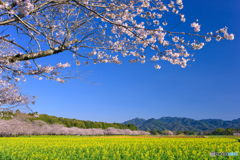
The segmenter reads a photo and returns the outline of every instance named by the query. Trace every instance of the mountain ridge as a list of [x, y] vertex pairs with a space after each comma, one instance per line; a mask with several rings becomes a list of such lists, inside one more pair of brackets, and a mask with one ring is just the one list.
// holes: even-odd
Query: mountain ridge
[[240, 128], [240, 118], [236, 119], [231, 120], [233, 121], [228, 120], [216, 119], [206, 119], [196, 120], [191, 118], [181, 117], [162, 117], [157, 119], [155, 118], [151, 118], [146, 120], [142, 118], [135, 118], [124, 122], [121, 124], [133, 124], [139, 128], [141, 130], [151, 130], [155, 129], [163, 131], [163, 130], [180, 131], [193, 131], [197, 132], [212, 131], [218, 128], [222, 128], [226, 129], [228, 128], [232, 128], [237, 129], [235, 128]]

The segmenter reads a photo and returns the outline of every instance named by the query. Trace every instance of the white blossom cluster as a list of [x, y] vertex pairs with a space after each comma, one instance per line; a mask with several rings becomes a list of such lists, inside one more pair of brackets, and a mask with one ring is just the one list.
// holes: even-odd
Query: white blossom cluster
[[0, 76], [0, 106], [9, 105], [16, 105], [14, 104], [23, 105], [21, 104], [26, 105], [29, 103], [33, 103], [34, 105], [36, 97], [34, 96], [30, 97], [22, 94], [20, 88], [17, 86], [22, 82], [26, 82], [26, 78], [25, 77], [29, 75], [36, 75], [36, 77], [34, 77], [40, 80], [42, 79], [41, 74], [45, 73], [50, 75], [46, 78], [52, 79], [58, 81], [62, 83], [66, 83], [63, 79], [57, 78], [55, 77], [60, 74], [57, 70], [62, 68], [69, 67], [70, 67], [70, 63], [66, 63], [64, 64], [58, 63], [56, 67], [51, 66], [47, 66], [41, 67], [39, 64], [38, 69], [32, 69], [32, 67], [30, 61], [10, 63], [8, 60], [3, 58], [3, 57], [10, 56], [15, 56], [18, 51], [16, 50], [14, 46], [10, 45], [3, 41], [1, 41], [0, 44]]
[[[229, 34], [226, 27], [219, 30], [215, 33], [210, 32], [205, 35], [200, 33], [202, 25], [197, 20], [189, 25], [189, 32], [181, 32], [174, 29], [179, 25], [186, 22], [186, 18], [184, 14], [180, 13], [184, 6], [182, 0], [172, 0], [168, 1], [162, 0], [137, 0], [139, 1], [118, 0], [39, 0], [35, 2], [30, 0], [0, 0], [0, 26], [4, 30], [0, 35], [0, 45], [3, 46], [0, 50], [0, 106], [20, 104], [32, 102], [28, 96], [24, 96], [20, 91], [18, 85], [22, 82], [26, 81], [26, 76], [33, 76], [41, 81], [44, 78], [64, 83], [66, 82], [66, 78], [71, 78], [69, 75], [63, 76], [64, 68], [71, 68], [70, 62], [53, 64], [49, 64], [42, 66], [37, 63], [36, 59], [66, 52], [73, 54], [74, 63], [78, 66], [82, 64], [114, 63], [118, 64], [122, 63], [121, 57], [131, 57], [130, 63], [134, 63], [139, 62], [143, 64], [149, 61], [153, 63], [156, 69], [161, 69], [160, 60], [168, 61], [172, 64], [176, 64], [184, 68], [187, 66], [189, 61], [194, 61], [192, 50], [198, 50], [203, 48], [206, 42], [210, 42], [213, 38], [217, 41], [226, 39], [229, 40], [234, 40], [234, 34]], [[169, 15], [171, 15], [179, 17], [179, 24], [175, 26], [170, 25], [167, 20]], [[13, 36], [19, 35], [14, 38], [6, 34], [7, 29], [6, 25], [17, 32]], [[20, 38], [29, 43], [22, 45]]]
[[8, 46], [9, 47], [4, 41], [1, 41], [0, 44], [0, 49], [1, 47], [0, 54], [0, 94], [0, 106], [7, 105], [13, 105], [17, 103], [24, 104], [30, 103], [29, 102], [29, 97], [27, 97], [23, 95], [20, 94], [20, 89], [16, 85], [21, 79], [24, 80], [24, 76], [20, 73], [16, 71], [18, 71], [18, 68], [22, 68], [22, 65], [18, 62], [14, 63], [10, 63], [6, 60], [1, 58], [7, 55], [6, 54], [10, 55], [14, 55], [15, 50], [12, 47], [12, 50], [8, 50]]
[[28, 16], [30, 11], [34, 10], [34, 4], [31, 3], [30, 0], [16, 0], [12, 1], [8, 0], [10, 1], [4, 1], [4, 4], [0, 4], [0, 10], [6, 11], [6, 12], [10, 14], [10, 16], [13, 16], [15, 14], [20, 14], [24, 16]]
[[150, 135], [150, 133], [149, 132], [141, 131], [135, 130], [137, 131], [132, 131], [129, 129], [117, 129], [110, 127], [109, 128], [105, 130], [98, 128], [93, 128], [85, 129], [74, 127], [68, 128], [63, 125], [55, 124], [50, 125], [45, 122], [40, 120], [36, 120], [31, 123], [27, 121], [20, 120], [13, 118], [14, 119], [6, 120], [0, 120], [0, 135], [6, 136], [15, 135]]

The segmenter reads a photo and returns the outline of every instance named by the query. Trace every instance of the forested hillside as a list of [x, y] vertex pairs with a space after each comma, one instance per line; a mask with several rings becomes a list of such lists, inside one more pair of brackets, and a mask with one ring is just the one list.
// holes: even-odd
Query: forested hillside
[[[80, 120], [67, 118], [52, 116], [45, 114], [31, 113], [25, 114], [27, 113], [22, 113], [18, 110], [15, 112], [2, 112], [2, 114], [1, 119], [5, 119], [6, 120], [14, 118], [17, 118], [24, 119], [32, 121], [37, 120], [41, 120], [47, 123], [48, 124], [62, 124], [69, 128], [72, 127], [76, 127], [85, 129], [92, 128], [99, 128], [106, 129], [110, 127], [112, 127], [118, 129], [123, 129], [138, 130], [138, 128], [133, 124], [127, 124], [115, 123], [97, 122]], [[38, 116], [33, 116], [36, 115]]]
[[208, 131], [212, 131], [218, 128], [225, 128], [223, 129], [231, 128], [235, 129], [240, 127], [240, 118], [230, 121], [226, 121], [219, 119], [210, 119], [196, 120], [188, 118], [170, 117], [161, 117], [163, 118], [156, 119], [152, 118], [147, 120], [143, 119], [137, 118], [127, 121], [126, 121], [122, 124], [133, 124], [137, 126], [140, 130], [152, 130], [154, 129], [164, 131], [164, 130], [179, 131], [194, 131], [199, 132]]

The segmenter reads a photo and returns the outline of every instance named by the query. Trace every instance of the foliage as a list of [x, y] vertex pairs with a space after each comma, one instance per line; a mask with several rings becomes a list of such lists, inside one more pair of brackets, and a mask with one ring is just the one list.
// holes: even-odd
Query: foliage
[[168, 135], [168, 131], [170, 130], [165, 130], [161, 132], [163, 133], [161, 134]]
[[226, 130], [222, 128], [218, 128], [214, 130], [213, 135], [233, 135], [233, 129], [231, 128], [227, 128]]
[[60, 117], [50, 116], [46, 114], [40, 114], [38, 118], [33, 118], [30, 120], [40, 120], [44, 121], [49, 124], [63, 124], [67, 127], [71, 127], [86, 128], [84, 129], [91, 128], [99, 128], [106, 129], [110, 127], [113, 127], [119, 129], [123, 129], [138, 130], [138, 128], [133, 124], [124, 124], [126, 125], [119, 123], [113, 123], [99, 122], [87, 121], [74, 119], [64, 118]]
[[19, 109], [18, 108], [15, 112], [15, 114], [20, 114], [21, 113]]
[[158, 131], [156, 129], [152, 129], [154, 130], [150, 131], [151, 134], [156, 135], [158, 134]]
[[213, 134], [216, 135], [225, 135], [226, 134], [225, 129], [222, 128], [218, 128], [214, 130]]
[[184, 131], [177, 131], [177, 135], [184, 134]]
[[106, 128], [112, 127], [118, 129], [123, 129], [138, 130], [138, 128], [133, 124], [127, 124], [115, 123], [98, 122], [88, 121], [73, 119], [59, 117], [47, 115], [48, 114], [39, 114], [39, 116], [37, 117], [33, 116], [39, 113], [38, 112], [25, 114], [26, 113], [20, 113], [20, 111], [18, 110], [14, 113], [11, 111], [6, 111], [2, 112], [4, 116], [1, 118], [6, 120], [10, 119], [12, 119], [8, 116], [13, 115], [13, 117], [23, 117], [23, 119], [32, 121], [37, 120], [41, 120], [47, 123], [48, 124], [62, 124], [66, 126], [67, 127], [74, 127], [87, 129], [90, 128], [97, 128], [108, 129]]
[[[97, 160], [108, 159], [137, 159], [141, 160], [166, 159], [200, 159], [198, 160], [207, 159], [239, 159], [240, 148], [240, 144], [236, 139], [220, 138], [152, 138], [142, 137], [144, 138], [132, 137], [124, 137], [120, 136], [114, 137], [84, 137], [82, 138], [74, 136], [33, 136], [31, 137], [5, 138], [0, 138], [0, 159], [51, 159], [49, 160], [58, 159], [93, 159]], [[238, 152], [238, 157], [234, 156], [220, 156], [210, 157], [210, 151], [219, 152]]]
[[225, 131], [226, 135], [233, 135], [233, 129], [231, 128], [227, 128]]

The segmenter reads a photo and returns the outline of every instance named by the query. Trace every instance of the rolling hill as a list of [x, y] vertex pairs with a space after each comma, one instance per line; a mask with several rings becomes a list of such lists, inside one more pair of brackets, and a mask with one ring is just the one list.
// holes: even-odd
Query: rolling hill
[[233, 121], [226, 121], [219, 119], [208, 119], [196, 120], [188, 118], [172, 117], [163, 117], [158, 119], [152, 118], [147, 120], [140, 118], [134, 118], [134, 119], [123, 122], [123, 124], [133, 124], [139, 128], [141, 130], [151, 130], [155, 129], [163, 131], [163, 130], [180, 131], [185, 131], [189, 130], [190, 131], [194, 131], [198, 132], [207, 131], [211, 130], [212, 131], [218, 128], [225, 128], [223, 129], [232, 128], [240, 128], [240, 118], [232, 120]]

